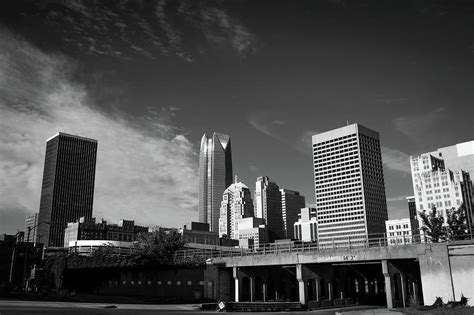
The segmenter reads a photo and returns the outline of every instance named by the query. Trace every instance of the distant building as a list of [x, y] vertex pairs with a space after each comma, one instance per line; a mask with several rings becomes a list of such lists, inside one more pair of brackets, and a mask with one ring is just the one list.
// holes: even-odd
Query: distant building
[[[59, 247], [64, 245], [64, 230], [69, 222], [74, 222], [81, 217], [92, 218], [97, 148], [97, 141], [82, 137], [63, 133], [59, 133], [47, 140], [46, 149], [38, 223], [36, 231], [37, 242], [41, 242], [48, 246]], [[46, 222], [50, 224], [41, 224]]]
[[[239, 220], [238, 228], [239, 230], [238, 234], [239, 236], [239, 246], [242, 245], [241, 247], [248, 248], [251, 244], [254, 248], [258, 248], [260, 245], [268, 243], [268, 231], [265, 225], [265, 220], [262, 218], [249, 217], [247, 218], [243, 218]], [[247, 240], [252, 240], [250, 242]]]
[[[410, 156], [412, 179], [416, 208], [419, 211], [431, 211], [434, 206], [436, 210], [446, 218], [446, 210], [457, 209], [464, 203], [466, 211], [467, 223], [472, 229], [473, 212], [472, 191], [472, 183], [469, 173], [462, 170], [452, 170], [447, 168], [442, 158], [436, 157], [429, 153], [425, 153], [418, 156]], [[423, 223], [418, 215], [417, 217], [421, 228]]]
[[414, 196], [410, 196], [405, 199], [407, 199], [407, 203], [409, 212], [409, 218], [412, 219], [416, 219], [418, 215], [417, 213], [415, 197]]
[[199, 197], [198, 202], [199, 222], [208, 223], [210, 227], [210, 231], [215, 232], [219, 232], [219, 221], [222, 196], [227, 187], [231, 186], [233, 177], [232, 168], [231, 142], [229, 136], [221, 133], [214, 132], [212, 136], [202, 135], [199, 160], [199, 182], [198, 193]]
[[339, 247], [349, 245], [364, 245], [369, 237], [381, 237], [385, 232], [385, 222], [388, 218], [383, 172], [380, 140], [377, 132], [357, 124], [353, 124], [312, 136], [314, 164], [314, 175], [316, 198], [316, 207], [318, 219], [318, 246], [322, 247], [335, 245]]
[[241, 182], [237, 182], [237, 177], [234, 183], [227, 188], [223, 193], [220, 211], [219, 226], [219, 237], [223, 237], [224, 235], [231, 239], [239, 240], [238, 231], [238, 225], [239, 219], [253, 216], [253, 205], [249, 188]]
[[36, 242], [37, 237], [35, 236], [37, 235], [36, 230], [38, 223], [38, 213], [36, 213], [32, 215], [28, 215], [25, 220], [25, 237], [28, 238], [28, 231], [30, 228], [30, 234], [29, 239], [25, 239], [25, 241], [32, 242]]
[[401, 219], [387, 220], [386, 223], [386, 232], [388, 245], [413, 244], [418, 238], [419, 240], [418, 222], [416, 219], [410, 218], [405, 218]]
[[285, 239], [290, 239], [294, 237], [294, 223], [297, 222], [301, 209], [305, 207], [305, 197], [301, 195], [296, 191], [285, 189], [280, 189], [281, 197], [282, 209], [283, 231], [283, 235]]
[[99, 240], [79, 240], [75, 241], [71, 241], [68, 246], [69, 253], [73, 253], [81, 255], [89, 255], [99, 248], [110, 247], [112, 253], [119, 255], [129, 255], [134, 252], [133, 243], [125, 241]]
[[317, 242], [317, 214], [315, 208], [301, 208], [298, 221], [294, 223], [294, 239], [299, 240], [305, 242]]
[[188, 225], [186, 225], [179, 231], [182, 236], [184, 243], [191, 243], [212, 245], [216, 245], [216, 246], [220, 245], [219, 234], [216, 232], [211, 232], [209, 229], [209, 224], [207, 223], [196, 222], [192, 222]]
[[81, 217], [78, 221], [69, 223], [64, 231], [64, 247], [69, 247], [71, 243], [80, 240], [90, 240], [113, 241], [131, 242], [136, 240], [138, 234], [149, 231], [149, 227], [138, 226], [134, 224], [134, 221], [128, 220], [120, 220], [118, 224], [108, 224], [104, 219], [97, 223], [95, 218], [89, 218]]
[[269, 234], [269, 242], [273, 242], [276, 240], [284, 238], [282, 211], [282, 199], [279, 187], [275, 182], [270, 181], [267, 176], [257, 177], [255, 193], [255, 217], [261, 218], [265, 219], [266, 224]]

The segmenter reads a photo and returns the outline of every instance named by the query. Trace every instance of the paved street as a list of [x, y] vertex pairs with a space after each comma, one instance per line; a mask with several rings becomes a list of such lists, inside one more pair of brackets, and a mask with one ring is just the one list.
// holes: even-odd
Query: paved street
[[[131, 304], [90, 303], [60, 302], [30, 301], [6, 300], [0, 300], [0, 315], [19, 314], [111, 314], [132, 314], [136, 315], [143, 314], [154, 314], [158, 313], [174, 315], [181, 314], [187, 314], [194, 312], [201, 314], [216, 314], [216, 311], [200, 311], [198, 304], [161, 305]], [[311, 314], [328, 315], [333, 315], [338, 311], [345, 311], [371, 308], [369, 307], [360, 306], [356, 307], [326, 310], [312, 311]], [[301, 312], [275, 312], [274, 314], [301, 314]], [[232, 313], [235, 314], [258, 314], [256, 313], [244, 312], [246, 313]]]

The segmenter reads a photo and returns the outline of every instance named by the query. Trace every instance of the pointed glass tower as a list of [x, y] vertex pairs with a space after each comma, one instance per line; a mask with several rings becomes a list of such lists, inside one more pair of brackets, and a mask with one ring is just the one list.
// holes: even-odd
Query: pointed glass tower
[[232, 161], [230, 136], [215, 132], [209, 138], [205, 133], [201, 140], [199, 164], [199, 201], [198, 205], [199, 217], [199, 222], [208, 223], [212, 232], [219, 232], [219, 225], [220, 207], [223, 194], [226, 188], [232, 184], [233, 173], [232, 172]]

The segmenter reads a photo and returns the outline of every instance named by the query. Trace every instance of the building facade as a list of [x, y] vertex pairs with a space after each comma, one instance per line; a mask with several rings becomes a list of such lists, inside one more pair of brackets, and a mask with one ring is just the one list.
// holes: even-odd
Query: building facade
[[[472, 183], [469, 173], [462, 170], [452, 170], [446, 167], [445, 162], [442, 158], [433, 156], [431, 153], [425, 153], [418, 156], [411, 156], [410, 159], [412, 178], [416, 207], [417, 211], [431, 211], [433, 207], [444, 217], [446, 222], [448, 210], [457, 209], [464, 203], [468, 225], [472, 228], [472, 212], [473, 208], [472, 201]], [[417, 216], [421, 228], [422, 225], [421, 217]]]
[[418, 215], [417, 213], [415, 197], [414, 196], [410, 196], [406, 198], [407, 200], [408, 210], [409, 214], [409, 218], [412, 219], [416, 219]]
[[188, 225], [185, 225], [179, 232], [182, 236], [183, 241], [188, 244], [190, 243], [212, 245], [219, 246], [220, 244], [219, 234], [216, 232], [211, 232], [209, 229], [209, 224], [205, 223], [197, 222], [192, 222]]
[[265, 219], [266, 224], [269, 234], [269, 243], [279, 239], [284, 239], [282, 209], [282, 199], [279, 186], [274, 182], [269, 180], [267, 176], [257, 177], [255, 193], [255, 217], [261, 218]]
[[[30, 242], [36, 242], [36, 234], [37, 236], [36, 230], [38, 223], [38, 213], [36, 213], [32, 215], [28, 215], [25, 220], [25, 241]], [[28, 239], [28, 230], [30, 230], [30, 234]]]
[[434, 156], [443, 159], [445, 164], [446, 168], [457, 171], [459, 170], [463, 170], [467, 172], [472, 176], [474, 176], [474, 140], [466, 142], [457, 144], [450, 146], [437, 149], [438, 150], [430, 153]]
[[417, 242], [419, 239], [418, 220], [411, 218], [401, 218], [403, 219], [386, 220], [386, 229], [387, 241], [388, 245], [396, 245], [411, 244]]
[[94, 240], [111, 241], [132, 242], [136, 240], [139, 233], [145, 233], [149, 231], [149, 227], [139, 226], [134, 224], [134, 221], [130, 220], [120, 220], [118, 224], [108, 224], [104, 219], [97, 223], [95, 218], [90, 218], [82, 217], [77, 221], [68, 223], [67, 227], [64, 231], [64, 247], [69, 247], [71, 243], [80, 240]]
[[314, 164], [314, 171], [318, 234], [318, 245], [322, 247], [335, 245], [339, 246], [363, 244], [369, 237], [379, 237], [385, 233], [385, 221], [388, 219], [379, 133], [358, 124], [353, 124], [340, 128], [312, 136]]
[[64, 230], [69, 222], [74, 222], [81, 217], [92, 218], [97, 148], [97, 140], [61, 133], [47, 139], [40, 205], [36, 241], [43, 243], [47, 246], [60, 247], [64, 245]]
[[305, 197], [301, 195], [296, 191], [285, 189], [280, 189], [281, 197], [282, 210], [283, 230], [283, 234], [284, 238], [289, 239], [294, 238], [294, 223], [298, 221], [298, 216], [300, 213], [301, 209], [305, 207]]
[[[239, 219], [238, 230], [239, 228], [239, 245], [244, 245], [240, 247], [248, 248], [250, 243], [253, 248], [258, 248], [262, 245], [268, 243], [268, 231], [265, 225], [265, 221], [263, 218], [250, 217], [246, 218]], [[244, 240], [252, 240], [251, 242]]]
[[228, 238], [237, 240], [239, 239], [238, 232], [238, 223], [240, 219], [253, 216], [254, 210], [249, 188], [244, 184], [236, 179], [234, 183], [227, 188], [223, 193], [220, 211], [219, 226], [219, 237], [227, 236]]
[[199, 183], [198, 192], [199, 196], [198, 203], [199, 222], [208, 223], [210, 227], [210, 231], [215, 232], [219, 232], [219, 224], [220, 208], [222, 199], [222, 195], [226, 188], [232, 184], [233, 173], [232, 168], [232, 158], [230, 136], [215, 132], [209, 138], [205, 133], [201, 140], [199, 163]]
[[316, 209], [307, 207], [308, 208], [301, 208], [298, 221], [294, 223], [294, 239], [299, 240], [305, 242], [317, 242], [317, 216]]

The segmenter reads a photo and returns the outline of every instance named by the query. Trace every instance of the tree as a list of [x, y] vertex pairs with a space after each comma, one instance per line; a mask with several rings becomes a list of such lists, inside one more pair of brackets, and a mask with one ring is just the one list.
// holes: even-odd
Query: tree
[[164, 231], [159, 229], [152, 232], [139, 234], [135, 243], [134, 248], [139, 259], [141, 259], [143, 264], [173, 264], [173, 255], [175, 251], [184, 247], [184, 242], [180, 234], [176, 231]]
[[466, 215], [466, 213], [464, 202], [458, 209], [453, 208], [446, 211], [446, 224], [443, 216], [437, 211], [436, 207], [433, 207], [431, 212], [427, 213], [425, 210], [418, 212], [423, 224], [420, 229], [425, 233], [432, 242], [436, 242], [445, 241], [465, 239], [469, 237]]
[[419, 215], [422, 220], [423, 225], [420, 228], [428, 237], [432, 242], [437, 242], [446, 240], [446, 231], [443, 226], [444, 222], [444, 217], [438, 213], [437, 209], [433, 206], [431, 212], [427, 213], [426, 210], [419, 211]]

